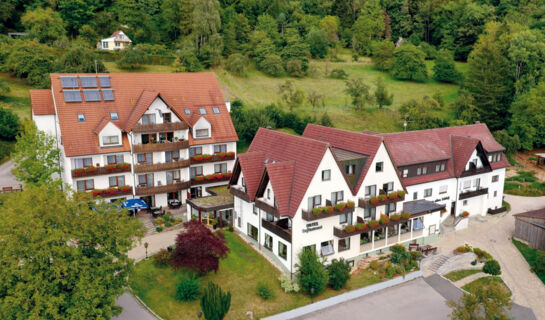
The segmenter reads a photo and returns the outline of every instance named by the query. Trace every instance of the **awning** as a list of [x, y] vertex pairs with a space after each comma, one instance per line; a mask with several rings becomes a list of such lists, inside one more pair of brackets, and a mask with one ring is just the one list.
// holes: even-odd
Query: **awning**
[[130, 209], [147, 209], [150, 207], [141, 199], [129, 199], [123, 202], [122, 203], [122, 207]]
[[407, 211], [407, 212], [411, 213], [411, 216], [417, 215], [421, 215], [438, 211], [445, 209], [446, 205], [426, 200], [413, 200], [415, 201], [403, 202], [403, 211]]

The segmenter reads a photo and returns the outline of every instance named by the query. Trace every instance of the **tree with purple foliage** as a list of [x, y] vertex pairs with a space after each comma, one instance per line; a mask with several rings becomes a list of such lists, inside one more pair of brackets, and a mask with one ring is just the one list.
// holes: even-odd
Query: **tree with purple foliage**
[[194, 220], [184, 223], [186, 230], [177, 236], [175, 248], [172, 254], [171, 261], [171, 265], [175, 268], [180, 268], [184, 267], [203, 274], [213, 270], [217, 272], [219, 265], [219, 260], [227, 257], [229, 250], [226, 244], [225, 236], [220, 232], [214, 233], [199, 221]]

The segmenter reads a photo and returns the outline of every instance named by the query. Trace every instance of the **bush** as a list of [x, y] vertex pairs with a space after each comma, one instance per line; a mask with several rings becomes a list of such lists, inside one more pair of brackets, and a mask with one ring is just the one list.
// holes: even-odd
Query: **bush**
[[535, 273], [539, 275], [541, 274], [545, 274], [545, 252], [541, 251], [538, 251], [537, 254], [535, 263], [532, 269]]
[[475, 266], [477, 264], [477, 260], [473, 260], [471, 263], [471, 265]]
[[290, 76], [299, 77], [303, 77], [305, 74], [303, 70], [303, 65], [301, 60], [297, 59], [290, 59], [286, 64], [286, 71]]
[[377, 260], [372, 260], [369, 265], [369, 267], [373, 270], [377, 271], [380, 267], [380, 266]]
[[152, 258], [154, 264], [159, 267], [166, 267], [169, 263], [171, 255], [171, 254], [168, 250], [163, 248], [164, 249], [159, 250]]
[[500, 275], [501, 273], [501, 269], [499, 264], [498, 261], [494, 260], [488, 260], [490, 261], [486, 261], [483, 267], [483, 272], [493, 275]]
[[17, 115], [13, 111], [6, 109], [0, 108], [0, 139], [3, 140], [11, 141], [15, 140], [17, 136], [21, 131], [21, 127], [19, 119]]
[[204, 292], [200, 302], [200, 305], [204, 315], [204, 318], [210, 320], [220, 320], [224, 318], [228, 311], [230, 307], [231, 299], [231, 295], [229, 292], [225, 292], [217, 285], [211, 282], [209, 282], [207, 287]]
[[270, 76], [276, 77], [280, 76], [284, 73], [284, 69], [282, 59], [277, 55], [267, 55], [259, 65], [260, 70], [266, 74]]
[[473, 251], [477, 256], [480, 261], [484, 261], [491, 260], [493, 259], [491, 255], [487, 252], [479, 248], [474, 248]]
[[246, 76], [247, 72], [248, 60], [246, 57], [241, 54], [237, 53], [230, 55], [226, 62], [226, 69], [230, 72], [238, 76]]
[[162, 232], [163, 230], [163, 228], [159, 226], [157, 226], [155, 230], [157, 231], [155, 232]]
[[348, 75], [343, 69], [337, 68], [335, 69], [334, 69], [330, 72], [329, 77], [330, 78], [344, 80], [348, 78]]
[[228, 228], [229, 233], [230, 232], [233, 232], [234, 230], [233, 226], [231, 224]]
[[257, 287], [257, 295], [263, 299], [264, 300], [269, 300], [274, 298], [274, 293], [270, 287], [263, 283], [259, 283]]
[[295, 293], [299, 292], [300, 288], [298, 284], [294, 282], [285, 274], [281, 274], [278, 279], [280, 281], [281, 287], [286, 293]]
[[328, 267], [327, 269], [329, 277], [329, 286], [335, 290], [339, 290], [343, 288], [350, 277], [350, 272], [351, 268], [348, 263], [342, 257], [340, 260], [334, 259]]
[[132, 70], [141, 68], [145, 63], [145, 55], [143, 51], [137, 49], [133, 49], [129, 48], [129, 49], [123, 51], [123, 55], [117, 62], [117, 66], [122, 69]]
[[[327, 285], [328, 281], [328, 275], [326, 270], [323, 265], [323, 263], [315, 251], [309, 250], [303, 250], [299, 255], [299, 264], [297, 265], [297, 277], [300, 286], [304, 291], [310, 295], [315, 296], [321, 293]], [[311, 289], [314, 289], [313, 293]]]
[[181, 301], [193, 301], [199, 299], [200, 287], [200, 283], [198, 279], [192, 277], [188, 277], [181, 280], [177, 287], [176, 294], [176, 300]]

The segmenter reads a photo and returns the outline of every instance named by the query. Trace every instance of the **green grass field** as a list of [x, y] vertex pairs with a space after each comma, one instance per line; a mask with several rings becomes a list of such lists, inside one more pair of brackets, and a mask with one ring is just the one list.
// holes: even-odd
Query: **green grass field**
[[[530, 266], [533, 267], [536, 265], [537, 261], [537, 256], [539, 252], [543, 252], [544, 255], [545, 253], [544, 251], [531, 248], [529, 246], [522, 242], [513, 239], [512, 241], [513, 243], [521, 253]], [[538, 273], [537, 275], [544, 284], [545, 284], [545, 273]]]
[[10, 88], [10, 92], [3, 95], [5, 96], [0, 96], [0, 108], [6, 108], [13, 111], [18, 115], [20, 119], [30, 119], [31, 115], [30, 108], [30, 99], [29, 90], [33, 88], [25, 83], [25, 79], [20, 79], [13, 77], [9, 74], [5, 73], [0, 73], [0, 79], [5, 80], [8, 84]]
[[471, 293], [475, 292], [476, 288], [486, 285], [490, 283], [495, 282], [499, 283], [509, 294], [510, 297], [512, 294], [511, 290], [507, 287], [501, 277], [497, 276], [487, 276], [475, 280], [463, 286], [462, 289], [463, 289]]
[[458, 281], [471, 275], [481, 272], [483, 270], [477, 269], [462, 269], [464, 270], [459, 270], [453, 271], [443, 276], [448, 279], [454, 282]]
[[[201, 288], [205, 287], [208, 281], [212, 281], [217, 284], [223, 289], [231, 292], [232, 297], [230, 310], [225, 319], [247, 319], [246, 311], [254, 311], [254, 317], [259, 318], [285, 311], [310, 303], [310, 298], [302, 294], [288, 294], [283, 292], [277, 279], [280, 274], [272, 265], [242, 240], [235, 233], [225, 232], [228, 246], [231, 250], [227, 258], [220, 262], [220, 267], [217, 273], [212, 272], [200, 278]], [[187, 275], [187, 270], [174, 271], [171, 267], [159, 268], [154, 265], [151, 260], [145, 260], [136, 264], [135, 272], [130, 276], [130, 284], [135, 293], [153, 310], [165, 319], [196, 319], [196, 314], [200, 309], [199, 301], [187, 302], [179, 302], [174, 299], [177, 284]], [[380, 282], [381, 280], [370, 271], [365, 270], [349, 280], [345, 289], [338, 291], [327, 289], [314, 300], [322, 299], [357, 288]], [[257, 283], [263, 283], [269, 286], [274, 293], [274, 299], [265, 301], [256, 295]]]

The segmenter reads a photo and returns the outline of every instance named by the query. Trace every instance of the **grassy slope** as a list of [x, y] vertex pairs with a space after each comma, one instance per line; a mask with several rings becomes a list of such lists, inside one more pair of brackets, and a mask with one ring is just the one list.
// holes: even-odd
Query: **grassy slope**
[[497, 276], [487, 276], [475, 280], [463, 286], [462, 289], [463, 289], [471, 293], [473, 293], [476, 289], [478, 287], [488, 284], [492, 282], [497, 282], [508, 291], [510, 297], [512, 293], [508, 287], [505, 284], [501, 277]]
[[20, 119], [30, 119], [30, 101], [29, 90], [33, 88], [26, 84], [25, 80], [12, 77], [6, 73], [0, 73], [0, 79], [4, 80], [9, 84], [10, 90], [4, 97], [0, 97], [0, 107], [9, 109], [13, 111], [18, 115]]
[[477, 269], [462, 269], [464, 270], [459, 270], [453, 271], [443, 276], [448, 279], [454, 282], [458, 281], [464, 278], [477, 273], [481, 272], [483, 270]]
[[[310, 303], [310, 297], [300, 294], [287, 294], [283, 292], [277, 279], [280, 273], [261, 256], [233, 233], [224, 232], [231, 251], [226, 259], [221, 261], [219, 271], [215, 273], [211, 273], [201, 278], [201, 287], [205, 286], [208, 281], [213, 281], [225, 290], [229, 290], [232, 294], [231, 308], [225, 319], [246, 319], [245, 313], [250, 310], [254, 312], [256, 318], [281, 312]], [[200, 310], [199, 301], [189, 302], [179, 302], [174, 299], [177, 284], [186, 274], [185, 270], [174, 271], [170, 268], [158, 268], [150, 260], [139, 262], [136, 266], [136, 270], [130, 279], [131, 285], [137, 295], [143, 299], [147, 305], [165, 319], [194, 319], [196, 314]], [[381, 281], [370, 272], [364, 271], [350, 279], [345, 289], [338, 291], [327, 289], [315, 300], [323, 299], [343, 292], [375, 283]], [[256, 295], [256, 288], [258, 283], [265, 283], [274, 291], [275, 299], [264, 301]]]
[[[536, 263], [537, 255], [540, 250], [534, 249], [529, 247], [529, 246], [522, 242], [513, 239], [512, 241], [513, 243], [521, 253], [529, 265], [533, 267]], [[545, 274], [541, 273], [543, 274], [536, 274], [545, 285]]]

